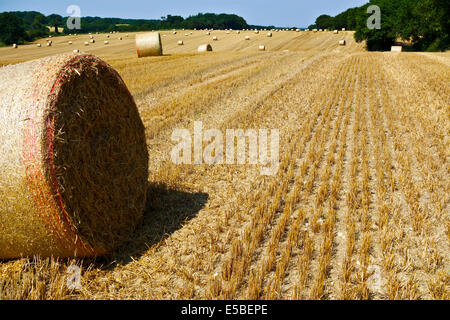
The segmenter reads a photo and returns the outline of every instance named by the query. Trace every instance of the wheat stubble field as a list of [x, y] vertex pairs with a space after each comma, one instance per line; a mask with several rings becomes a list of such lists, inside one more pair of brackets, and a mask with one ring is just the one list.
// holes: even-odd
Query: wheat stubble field
[[[353, 33], [311, 32], [278, 32], [268, 39], [265, 33], [215, 31], [209, 36], [202, 30], [185, 37], [185, 31], [161, 32], [165, 56], [136, 59], [133, 33], [120, 42], [112, 36], [108, 47], [103, 44], [106, 35], [96, 35], [98, 44], [82, 47], [87, 36], [55, 38], [52, 48], [25, 47], [0, 49], [0, 66], [78, 49], [101, 56], [120, 73], [134, 97], [145, 125], [150, 158], [149, 192], [144, 221], [127, 244], [111, 256], [93, 260], [25, 259], [0, 262], [0, 298], [23, 299], [449, 299], [449, 177], [450, 55], [446, 53], [369, 53], [353, 41]], [[280, 130], [280, 168], [276, 176], [262, 176], [257, 165], [175, 165], [170, 161], [171, 133], [176, 128], [193, 128], [194, 121], [202, 121], [205, 127], [223, 130], [230, 128], [267, 128]], [[67, 268], [71, 263], [82, 267], [82, 289], [74, 291], [66, 288]], [[214, 53], [196, 54], [197, 46], [207, 42], [212, 44]], [[266, 45], [266, 52], [257, 51], [260, 44]], [[346, 46], [337, 45], [342, 38], [348, 42]], [[177, 46], [177, 40], [184, 40], [185, 46]], [[220, 39], [211, 41], [214, 34]]]

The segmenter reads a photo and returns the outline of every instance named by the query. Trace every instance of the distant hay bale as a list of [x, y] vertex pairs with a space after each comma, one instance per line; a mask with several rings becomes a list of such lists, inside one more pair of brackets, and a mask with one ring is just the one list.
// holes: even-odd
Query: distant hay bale
[[109, 41], [105, 40], [107, 41], [104, 41], [104, 44], [107, 45], [109, 44]]
[[255, 34], [259, 34], [259, 31], [257, 30], [254, 31]]
[[342, 31], [346, 31], [346, 28], [342, 28]]
[[74, 53], [79, 53], [79, 50], [78, 49], [74, 49], [73, 52]]
[[206, 52], [213, 51], [212, 46], [209, 44], [202, 44], [204, 45], [200, 45], [198, 48], [198, 52]]
[[250, 40], [250, 37], [249, 36], [245, 36], [245, 40]]
[[133, 98], [118, 73], [110, 66], [95, 56], [69, 53], [0, 68], [0, 159], [0, 260], [38, 255], [45, 257], [78, 257], [99, 256], [109, 253], [129, 239], [131, 234], [142, 220], [148, 185], [148, 153], [146, 144], [145, 129]]
[[71, 45], [74, 43], [71, 41], [69, 41], [68, 44]]
[[402, 46], [392, 46], [391, 48], [391, 52], [402, 52]]
[[118, 40], [122, 41], [123, 40], [122, 37], [119, 37]]
[[218, 37], [217, 36], [213, 36], [213, 40], [216, 41], [218, 41]]
[[210, 35], [212, 33], [208, 31], [207, 33], [206, 31], [206, 35]]
[[319, 31], [316, 29], [311, 30], [315, 33]]
[[85, 46], [89, 46], [89, 42], [84, 42], [84, 44]]
[[95, 39], [91, 39], [90, 42], [91, 43], [95, 43]]
[[41, 47], [41, 44], [39, 43], [38, 42], [37, 47]]
[[12, 47], [16, 49], [18, 48], [17, 44], [14, 43]]
[[89, 39], [93, 39], [94, 38], [93, 35], [88, 36], [91, 38]]
[[319, 32], [323, 32], [323, 29], [319, 29]]
[[173, 31], [173, 34], [176, 35], [177, 33], [177, 31]]
[[124, 35], [127, 37], [129, 37], [129, 34]]
[[263, 45], [259, 45], [259, 46], [258, 50], [261, 51], [265, 51], [266, 49], [267, 48]]
[[272, 37], [272, 33], [270, 32], [268, 32], [267, 35], [267, 37]]
[[179, 40], [178, 43], [178, 45], [184, 45], [184, 42], [181, 40]]
[[230, 34], [230, 31], [227, 31], [226, 34]]
[[149, 33], [136, 34], [136, 46], [137, 54], [139, 58], [143, 57], [154, 56], [162, 56], [163, 52], [160, 34], [159, 32], [147, 32]]
[[48, 46], [46, 47], [51, 47], [52, 46], [52, 42], [48, 42], [46, 45]]
[[346, 45], [346, 40], [340, 40], [339, 43], [339, 45], [344, 46]]
[[106, 35], [107, 38], [110, 38], [110, 35]]
[[334, 34], [338, 34], [340, 32], [338, 30], [334, 30], [333, 32]]
[[238, 31], [236, 31], [237, 34], [241, 34], [240, 33], [239, 29]]
[[189, 34], [187, 33], [185, 33], [185, 36], [189, 36]]

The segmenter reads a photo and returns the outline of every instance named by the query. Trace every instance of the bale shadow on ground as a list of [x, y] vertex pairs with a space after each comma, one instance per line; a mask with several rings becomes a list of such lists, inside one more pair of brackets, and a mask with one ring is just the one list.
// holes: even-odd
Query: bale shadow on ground
[[187, 222], [195, 217], [208, 201], [209, 195], [205, 193], [188, 192], [170, 189], [165, 184], [155, 184], [149, 183], [147, 195], [147, 201], [142, 222], [131, 237], [130, 241], [121, 247], [108, 257], [105, 257], [109, 262], [106, 268], [113, 267], [118, 264], [126, 264], [143, 255], [152, 246], [158, 243], [183, 227]]

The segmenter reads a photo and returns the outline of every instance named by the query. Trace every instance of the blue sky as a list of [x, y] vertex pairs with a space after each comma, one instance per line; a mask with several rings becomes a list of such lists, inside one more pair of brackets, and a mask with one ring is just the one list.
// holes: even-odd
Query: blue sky
[[316, 17], [323, 13], [335, 15], [351, 7], [360, 6], [370, 1], [368, 0], [260, 0], [256, 1], [236, 0], [217, 1], [213, 0], [160, 0], [156, 1], [134, 0], [52, 0], [0, 0], [0, 12], [7, 11], [38, 11], [47, 15], [53, 13], [67, 16], [66, 10], [69, 5], [78, 5], [81, 9], [81, 16], [97, 16], [104, 17], [157, 19], [168, 14], [179, 15], [186, 17], [200, 12], [227, 13], [235, 13], [245, 18], [249, 24], [260, 25], [292, 26], [305, 27], [313, 23]]

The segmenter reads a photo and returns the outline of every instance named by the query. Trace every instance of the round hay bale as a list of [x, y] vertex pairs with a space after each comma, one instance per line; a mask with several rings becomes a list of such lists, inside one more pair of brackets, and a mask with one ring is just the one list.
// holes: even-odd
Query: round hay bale
[[173, 31], [173, 34], [176, 35], [177, 33], [177, 31]]
[[213, 36], [213, 40], [216, 41], [218, 41], [218, 37], [217, 36]]
[[94, 38], [93, 35], [88, 36], [91, 38], [89, 39], [93, 39]]
[[338, 34], [340, 32], [338, 30], [334, 30], [333, 32], [334, 34]]
[[145, 129], [132, 96], [118, 73], [104, 61], [92, 55], [70, 53], [0, 68], [0, 78], [5, 80], [0, 82], [0, 167], [0, 207], [0, 260], [38, 255], [45, 257], [78, 257], [99, 256], [109, 253], [126, 241], [142, 219], [147, 194], [148, 162]]
[[71, 41], [69, 41], [68, 44], [71, 45], [74, 43]]
[[84, 42], [84, 44], [85, 46], [89, 46], [89, 42]]
[[206, 31], [206, 35], [210, 35], [212, 33], [208, 31], [207, 33]]
[[122, 37], [119, 37], [118, 40], [122, 41]]
[[104, 41], [104, 44], [107, 45], [109, 44], [109, 41], [105, 40], [107, 41]]
[[77, 49], [73, 50], [73, 53], [79, 53], [79, 51], [80, 50]]
[[249, 36], [245, 36], [245, 40], [250, 40], [250, 37]]
[[346, 40], [340, 40], [339, 43], [339, 45], [344, 46], [346, 45]]
[[14, 43], [12, 47], [16, 49], [18, 48], [17, 44]]
[[212, 46], [209, 44], [202, 44], [204, 45], [200, 45], [198, 48], [198, 52], [204, 52], [213, 51]]
[[261, 51], [265, 51], [266, 49], [264, 45], [259, 45], [259, 46], [258, 50]]
[[259, 31], [257, 30], [254, 31], [255, 34], [259, 34]]
[[160, 34], [159, 32], [147, 32], [149, 33], [136, 34], [136, 47], [138, 58], [150, 56], [162, 56], [163, 52]]
[[315, 33], [319, 31], [316, 29], [311, 30]]
[[48, 42], [46, 45], [48, 46], [46, 47], [51, 47], [52, 46], [52, 42]]
[[91, 43], [95, 43], [95, 39], [91, 39], [90, 42]]
[[110, 35], [106, 35], [107, 38], [110, 38]]
[[270, 32], [268, 32], [267, 35], [267, 37], [272, 37], [272, 33]]
[[39, 43], [38, 42], [37, 47], [41, 47], [41, 44]]
[[237, 34], [241, 34], [240, 33], [239, 29], [238, 31], [236, 31]]
[[184, 43], [181, 39], [180, 41], [179, 39], [178, 44], [180, 46], [184, 45]]
[[346, 28], [342, 28], [342, 31], [346, 31]]

